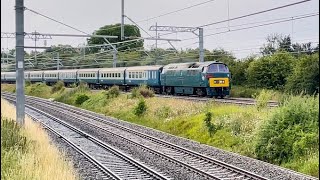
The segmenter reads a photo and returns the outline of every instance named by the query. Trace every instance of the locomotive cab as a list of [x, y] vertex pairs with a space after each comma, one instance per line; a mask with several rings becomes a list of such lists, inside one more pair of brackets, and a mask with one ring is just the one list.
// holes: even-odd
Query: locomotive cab
[[228, 67], [226, 64], [219, 62], [215, 63], [213, 63], [203, 68], [203, 72], [206, 80], [207, 80], [207, 94], [211, 96], [218, 97], [224, 98], [226, 95], [230, 95], [230, 72]]

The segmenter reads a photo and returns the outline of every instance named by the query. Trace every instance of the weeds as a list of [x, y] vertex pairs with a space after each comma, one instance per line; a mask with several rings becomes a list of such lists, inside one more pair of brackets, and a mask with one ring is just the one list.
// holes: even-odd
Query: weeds
[[120, 95], [120, 91], [118, 86], [112, 86], [109, 90], [105, 92], [106, 97], [109, 98], [115, 98], [119, 96]]
[[138, 103], [138, 104], [134, 109], [134, 113], [136, 116], [140, 116], [144, 115], [147, 110], [147, 106], [144, 99], [142, 98], [141, 98]]
[[131, 97], [134, 98], [138, 98], [143, 97], [145, 98], [150, 97], [154, 97], [154, 93], [153, 90], [152, 90], [145, 85], [142, 85], [137, 88], [133, 88], [131, 92]]
[[263, 89], [260, 93], [259, 95], [254, 95], [254, 97], [256, 100], [256, 105], [258, 110], [260, 110], [267, 107], [269, 99], [270, 100], [271, 100], [275, 93], [271, 91], [265, 90]]
[[85, 94], [80, 94], [78, 95], [77, 96], [75, 102], [76, 105], [81, 105], [82, 104], [90, 98]]
[[52, 94], [59, 91], [64, 88], [64, 82], [63, 81], [59, 81], [52, 87], [51, 92]]

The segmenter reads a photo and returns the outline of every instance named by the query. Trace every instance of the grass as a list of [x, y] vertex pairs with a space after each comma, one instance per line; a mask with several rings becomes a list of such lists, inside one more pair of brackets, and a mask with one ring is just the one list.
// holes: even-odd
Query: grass
[[78, 179], [78, 176], [73, 169], [72, 164], [64, 158], [64, 154], [57, 149], [54, 145], [50, 144], [49, 137], [41, 128], [39, 124], [35, 123], [28, 117], [25, 118], [25, 127], [21, 128], [12, 120], [15, 119], [15, 107], [1, 98], [1, 179], [69, 179]]
[[[299, 108], [298, 103], [289, 107], [291, 96], [268, 90], [256, 90], [243, 87], [233, 87], [233, 92], [241, 94], [241, 90], [246, 94], [255, 95], [258, 105], [256, 106], [242, 106], [227, 104], [221, 104], [214, 102], [196, 102], [179, 99], [167, 99], [155, 97], [149, 98], [144, 98], [145, 106], [146, 111], [142, 113], [135, 113], [137, 108], [141, 102], [142, 96], [137, 96], [118, 94], [115, 87], [111, 92], [117, 96], [110, 95], [110, 91], [92, 92], [84, 86], [67, 91], [58, 92], [50, 95], [58, 101], [77, 106], [81, 108], [100, 113], [130, 122], [153, 128], [174, 135], [194, 140], [198, 142], [254, 158], [258, 158], [257, 153], [258, 135], [262, 133], [262, 128], [272, 121], [279, 125], [285, 112], [290, 115], [290, 113], [299, 112], [309, 118], [313, 112], [319, 112], [319, 106], [303, 105], [309, 108]], [[317, 151], [310, 151], [309, 154], [302, 154], [299, 156], [292, 156], [288, 160], [276, 162], [265, 160], [269, 162], [317, 177], [319, 177], [319, 172], [318, 168], [319, 164], [319, 153], [313, 153]], [[314, 137], [310, 133], [303, 136], [302, 140], [294, 144], [296, 151], [303, 151], [308, 139]], [[280, 107], [271, 109], [266, 107], [266, 102], [271, 99], [276, 100], [281, 100], [282, 103]], [[211, 112], [211, 135], [205, 121], [207, 112]], [[78, 105], [75, 103], [80, 94], [85, 94], [89, 99]], [[307, 100], [302, 97], [294, 97], [295, 102], [311, 102], [312, 98]], [[280, 134], [287, 133], [286, 128], [278, 129]], [[291, 131], [295, 135], [300, 136], [299, 131]], [[303, 123], [296, 127], [305, 127]], [[319, 145], [319, 142], [312, 142]], [[318, 151], [318, 145], [316, 150]], [[289, 109], [289, 111], [284, 110]]]
[[270, 100], [278, 101], [281, 97], [283, 94], [282, 92], [273, 90], [267, 90], [259, 88], [255, 88], [243, 86], [233, 85], [231, 88], [231, 92], [230, 97], [241, 98], [254, 98], [260, 95], [261, 92], [266, 91], [269, 93], [273, 94], [273, 95]]

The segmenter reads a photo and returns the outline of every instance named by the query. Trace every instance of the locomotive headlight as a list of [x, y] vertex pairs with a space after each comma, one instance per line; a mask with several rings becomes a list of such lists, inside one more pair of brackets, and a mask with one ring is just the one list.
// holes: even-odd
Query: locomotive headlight
[[224, 84], [224, 80], [220, 80], [219, 82], [220, 84]]
[[216, 84], [219, 84], [219, 80], [214, 80], [215, 85]]

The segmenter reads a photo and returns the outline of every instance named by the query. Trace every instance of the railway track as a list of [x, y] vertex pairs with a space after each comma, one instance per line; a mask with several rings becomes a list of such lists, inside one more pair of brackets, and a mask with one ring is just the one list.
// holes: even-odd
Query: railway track
[[[170, 162], [195, 175], [195, 179], [268, 179], [253, 173], [225, 163], [213, 158], [201, 154], [165, 141], [156, 137], [151, 136], [120, 125], [106, 120], [70, 106], [64, 106], [60, 103], [56, 103], [38, 98], [31, 97], [27, 97], [26, 102], [28, 107], [34, 110], [40, 111], [39, 109], [48, 116], [58, 119], [57, 116], [64, 117], [64, 121], [68, 121], [69, 127], [81, 124], [91, 128], [103, 135], [124, 142], [128, 146], [134, 146], [147, 154], [152, 154], [167, 162]], [[16, 100], [13, 95], [3, 94], [5, 99], [12, 101]], [[60, 124], [67, 124], [67, 123], [60, 120]], [[45, 110], [48, 112], [43, 112]]]
[[[122, 179], [157, 179], [161, 180], [169, 178], [162, 175], [139, 162], [133, 159], [127, 155], [81, 130], [80, 129], [69, 124], [60, 119], [53, 116], [43, 111], [33, 107], [27, 104], [27, 114], [34, 120], [40, 122], [43, 127], [51, 132], [56, 135], [67, 143], [74, 149], [90, 161], [97, 169], [92, 169], [92, 173], [99, 174], [99, 177], [103, 179], [113, 179], [117, 180]], [[15, 98], [9, 97], [11, 98], [6, 97], [7, 100], [15, 104]]]
[[[251, 105], [256, 105], [256, 100], [251, 98], [234, 98], [218, 99], [205, 97], [191, 96], [177, 96], [169, 95], [155, 94], [156, 97], [164, 98], [180, 99], [193, 101], [204, 102], [212, 101], [220, 103], [231, 104], [244, 105], [253, 106]], [[278, 107], [278, 102], [276, 101], [268, 101], [267, 106], [270, 107]], [[100, 92], [104, 90], [102, 90], [90, 90], [94, 92]], [[121, 92], [124, 94], [131, 94], [128, 92]]]

